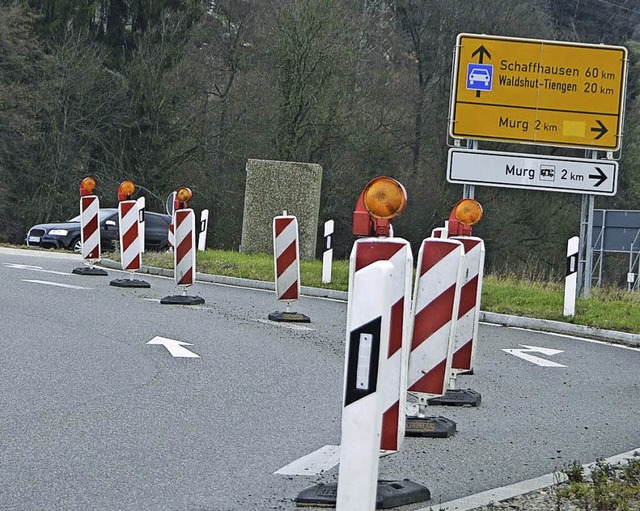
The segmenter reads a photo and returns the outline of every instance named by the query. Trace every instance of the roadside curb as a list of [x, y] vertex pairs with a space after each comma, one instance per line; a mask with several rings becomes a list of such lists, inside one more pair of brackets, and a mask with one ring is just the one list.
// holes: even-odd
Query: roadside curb
[[[545, 332], [583, 337], [600, 341], [639, 347], [640, 343], [640, 335], [596, 328], [557, 321], [531, 318], [480, 311], [480, 322], [503, 326], [521, 328]], [[197, 272], [196, 277], [198, 281], [234, 286], [275, 291], [275, 284], [271, 282], [225, 276], [206, 274]], [[334, 290], [301, 286], [302, 295], [310, 297], [347, 301], [348, 292]], [[142, 266], [138, 273], [143, 273], [173, 278], [173, 270], [159, 268], [147, 266]], [[104, 258], [100, 263], [104, 267], [120, 270], [121, 264]]]
[[538, 331], [584, 337], [601, 341], [632, 346], [640, 346], [640, 335], [596, 328], [557, 321], [538, 319], [480, 311], [480, 321], [504, 326], [524, 328]]

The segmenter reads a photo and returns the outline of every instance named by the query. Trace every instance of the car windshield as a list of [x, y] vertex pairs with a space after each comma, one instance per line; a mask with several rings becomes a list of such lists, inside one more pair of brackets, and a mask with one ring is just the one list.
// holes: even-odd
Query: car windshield
[[[115, 214], [114, 213], [114, 210], [102, 209], [100, 210], [99, 211], [99, 222], [101, 222]], [[68, 220], [68, 222], [80, 222], [80, 215], [78, 215]]]

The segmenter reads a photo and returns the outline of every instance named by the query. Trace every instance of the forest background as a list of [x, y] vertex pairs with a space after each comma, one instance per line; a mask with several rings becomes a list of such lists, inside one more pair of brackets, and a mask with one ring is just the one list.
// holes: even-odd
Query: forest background
[[[181, 185], [194, 190], [193, 209], [210, 209], [208, 246], [238, 251], [241, 237], [247, 158], [316, 162], [324, 167], [320, 221], [335, 219], [335, 256], [346, 257], [352, 244], [351, 217], [357, 196], [368, 181], [378, 175], [390, 175], [405, 185], [410, 200], [406, 211], [394, 224], [395, 232], [416, 245], [447, 218], [453, 205], [462, 197], [462, 186], [446, 183], [447, 125], [453, 53], [457, 34], [461, 32], [626, 46], [630, 52], [624, 133], [616, 197], [596, 197], [596, 209], [640, 209], [640, 110], [638, 82], [640, 67], [640, 1], [627, 0], [0, 0], [0, 241], [23, 243], [28, 227], [39, 222], [68, 219], [78, 213], [78, 186], [84, 176], [95, 176], [102, 207], [115, 206], [118, 183], [132, 178], [146, 198], [148, 210], [163, 211], [167, 195]], [[520, 272], [551, 279], [564, 276], [567, 239], [579, 233], [581, 195], [484, 187], [475, 189], [486, 215], [474, 230], [487, 244], [487, 272]], [[584, 158], [584, 150], [480, 142], [480, 148]], [[626, 269], [609, 275], [610, 280], [626, 280]]]

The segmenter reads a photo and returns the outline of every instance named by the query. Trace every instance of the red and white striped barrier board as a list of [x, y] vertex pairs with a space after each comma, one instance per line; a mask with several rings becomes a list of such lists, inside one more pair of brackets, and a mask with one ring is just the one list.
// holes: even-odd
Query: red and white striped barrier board
[[419, 253], [412, 309], [413, 323], [413, 331], [408, 373], [408, 391], [418, 398], [424, 405], [430, 397], [445, 395], [451, 369], [456, 323], [460, 300], [462, 269], [464, 250], [461, 241], [432, 238], [426, 238], [422, 243]]
[[172, 217], [170, 225], [169, 223], [168, 232], [168, 241], [167, 245], [169, 250], [173, 249], [175, 245], [175, 236], [174, 229], [175, 231], [173, 216]]
[[175, 281], [177, 286], [191, 286], [195, 281], [196, 274], [195, 229], [195, 214], [193, 210], [188, 209], [178, 209], [174, 212], [173, 219], [175, 227], [175, 236], [174, 265]]
[[463, 244], [465, 251], [463, 266], [463, 280], [456, 331], [452, 369], [457, 372], [467, 372], [473, 370], [475, 358], [483, 276], [485, 252], [484, 242], [481, 238], [460, 236], [450, 238], [458, 240]]
[[100, 259], [101, 251], [101, 241], [99, 223], [99, 200], [97, 196], [93, 195], [81, 196], [80, 207], [81, 231], [82, 258], [88, 261]]
[[411, 287], [413, 268], [413, 259], [409, 242], [400, 238], [363, 238], [356, 241], [350, 259], [350, 276], [378, 261], [390, 261], [394, 267], [392, 283], [390, 289], [392, 308], [391, 316], [389, 349], [387, 354], [388, 364], [385, 379], [380, 384], [384, 412], [382, 430], [381, 451], [398, 451], [405, 436], [405, 418], [407, 371], [411, 324], [410, 317]]
[[445, 227], [441, 227], [433, 229], [432, 232], [431, 237], [436, 238], [446, 239], [448, 236], [448, 229], [445, 225]]
[[286, 211], [283, 216], [276, 216], [273, 221], [274, 256], [276, 291], [277, 299], [288, 302], [298, 300], [300, 291], [299, 249], [298, 238], [298, 224], [296, 216], [286, 215]]
[[347, 328], [341, 446], [336, 505], [336, 511], [373, 511], [376, 506], [377, 480], [378, 475], [383, 406], [381, 393], [382, 383], [386, 378], [387, 361], [391, 316], [391, 294], [393, 265], [388, 261], [381, 260], [367, 265], [351, 273], [348, 297]]
[[139, 208], [136, 200], [128, 200], [119, 202], [118, 210], [119, 216], [119, 230], [120, 242], [121, 262], [123, 270], [136, 271], [140, 269], [141, 265], [141, 239], [139, 233], [140, 228], [139, 217]]

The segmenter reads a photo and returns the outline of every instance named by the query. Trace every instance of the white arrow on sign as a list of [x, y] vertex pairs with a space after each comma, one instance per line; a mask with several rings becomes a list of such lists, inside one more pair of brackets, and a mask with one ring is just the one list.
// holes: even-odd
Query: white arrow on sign
[[169, 352], [174, 358], [182, 357], [183, 358], [199, 358], [199, 355], [190, 351], [183, 346], [191, 346], [193, 344], [157, 336], [146, 343], [152, 345], [163, 345]]
[[532, 346], [522, 345], [525, 349], [503, 349], [503, 351], [542, 367], [567, 367], [564, 365], [531, 355], [528, 353], [540, 353], [548, 356], [552, 356], [564, 352], [561, 350]]

